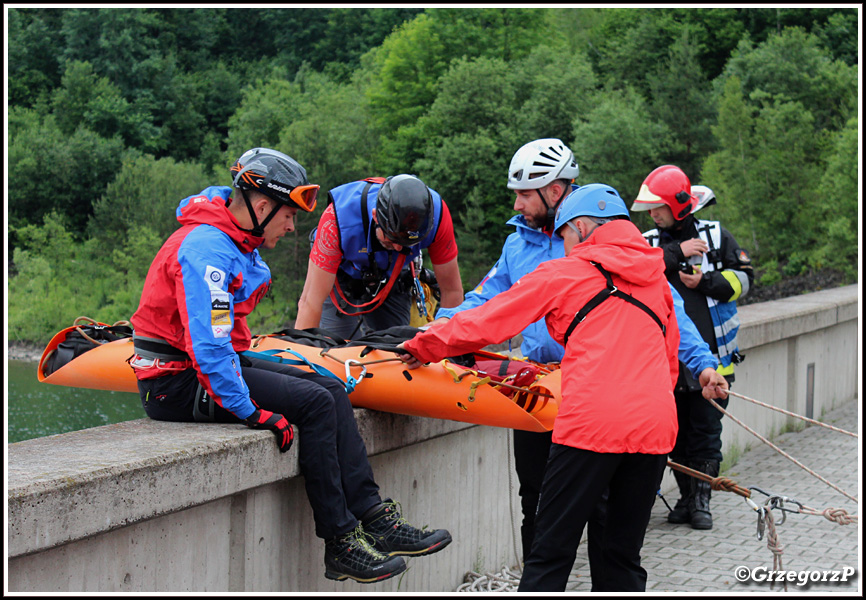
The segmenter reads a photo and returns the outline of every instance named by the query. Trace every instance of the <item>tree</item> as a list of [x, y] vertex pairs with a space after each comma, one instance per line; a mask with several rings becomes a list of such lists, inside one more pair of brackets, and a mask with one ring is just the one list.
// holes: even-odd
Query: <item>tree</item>
[[587, 113], [576, 117], [573, 126], [573, 147], [580, 169], [579, 181], [583, 184], [594, 182], [605, 183], [612, 186], [626, 199], [637, 194], [641, 183], [648, 173], [664, 162], [662, 158], [670, 152], [672, 134], [665, 124], [652, 119], [648, 105], [635, 90], [628, 88], [624, 90], [607, 90], [594, 96], [594, 108]]
[[63, 60], [84, 61], [91, 63], [96, 74], [105, 77], [120, 88], [127, 100], [143, 94], [153, 95], [153, 84], [164, 66], [159, 44], [162, 22], [156, 13], [144, 8], [81, 9], [73, 8], [64, 11], [62, 31], [64, 42]]
[[493, 8], [477, 9], [448, 9], [432, 8], [398, 28], [361, 63], [371, 75], [368, 98], [373, 129], [382, 139], [379, 167], [387, 171], [399, 170], [419, 158], [418, 150], [424, 144], [415, 134], [414, 123], [427, 111], [439, 94], [439, 80], [453, 62], [461, 58], [496, 58], [508, 61], [521, 59], [541, 42], [565, 46], [562, 38], [547, 26], [543, 11], [536, 9]]
[[93, 206], [93, 215], [88, 224], [88, 233], [107, 251], [118, 249], [127, 244], [137, 229], [144, 224], [159, 240], [163, 241], [179, 226], [176, 216], [176, 209], [181, 199], [198, 192], [213, 184], [213, 175], [197, 164], [177, 162], [170, 158], [157, 159], [150, 155], [131, 156], [124, 160], [117, 175]]
[[325, 72], [337, 82], [346, 83], [350, 80], [353, 72], [358, 69], [362, 55], [381, 44], [384, 39], [399, 25], [410, 20], [424, 10], [419, 8], [404, 8], [335, 8], [327, 10], [325, 27], [313, 41], [311, 50], [306, 52], [297, 51], [301, 61], [308, 64], [312, 69]]
[[589, 53], [595, 72], [599, 74], [606, 88], [611, 89], [631, 87], [645, 98], [649, 97], [649, 77], [667, 57], [669, 47], [681, 36], [684, 25], [676, 21], [671, 11], [664, 9], [643, 9], [618, 8], [604, 10], [605, 20], [593, 33], [591, 40], [593, 51]]
[[698, 62], [697, 49], [687, 31], [683, 30], [681, 37], [670, 46], [668, 57], [657, 69], [654, 76], [649, 80], [651, 95], [650, 113], [654, 119], [664, 123], [670, 131], [674, 132], [671, 151], [664, 160], [680, 167], [695, 180], [699, 179], [701, 161], [713, 148], [713, 140], [710, 128], [715, 119], [712, 89]]
[[836, 135], [835, 143], [825, 171], [818, 186], [816, 209], [810, 216], [818, 216], [821, 245], [811, 257], [811, 266], [816, 269], [833, 268], [840, 270], [847, 274], [852, 281], [856, 279], [859, 273], [858, 256], [859, 238], [858, 215], [860, 208], [858, 178], [859, 132], [857, 119], [851, 119], [843, 130]]
[[255, 147], [273, 147], [278, 144], [281, 130], [292, 123], [296, 113], [300, 92], [299, 86], [286, 79], [287, 75], [284, 69], [276, 69], [267, 79], [255, 79], [243, 88], [241, 102], [234, 114], [228, 119], [228, 135], [226, 165], [230, 164], [248, 149]]
[[92, 212], [92, 201], [114, 177], [120, 167], [125, 151], [123, 143], [119, 136], [107, 139], [81, 126], [70, 135], [65, 135], [56, 124], [53, 117], [49, 116], [22, 129], [10, 141], [8, 152], [9, 223], [17, 226], [41, 221], [43, 216], [54, 210], [62, 214], [76, 237], [81, 238], [87, 221]]
[[137, 147], [149, 145], [148, 138], [155, 138], [158, 131], [153, 127], [149, 115], [138, 113], [123, 97], [118, 87], [111, 83], [107, 77], [98, 77], [89, 62], [72, 61], [67, 64], [61, 84], [52, 94], [51, 105], [55, 121], [63, 134], [69, 136], [82, 126], [105, 138], [120, 134], [126, 145]]
[[40, 225], [35, 222], [13, 230], [19, 245], [15, 248], [13, 258], [18, 272], [9, 279], [9, 315], [8, 326], [10, 339], [47, 343], [53, 333], [70, 325], [77, 317], [96, 315], [107, 289], [116, 289], [117, 279], [112, 272], [103, 268], [98, 259], [98, 247], [75, 242], [76, 232], [71, 231], [64, 217], [54, 212], [48, 212]]
[[377, 150], [377, 138], [370, 133], [364, 95], [364, 81], [359, 79], [343, 84], [333, 81], [326, 75], [302, 69], [295, 80], [295, 85], [304, 91], [297, 95], [292, 118], [286, 122], [279, 135], [279, 141], [275, 147], [295, 158], [304, 166], [311, 181], [321, 185], [323, 192], [336, 186], [360, 178], [382, 174], [375, 171], [371, 158]]
[[705, 165], [705, 181], [719, 196], [719, 211], [725, 216], [725, 224], [752, 253], [758, 265], [776, 261], [788, 264], [788, 274], [797, 274], [808, 265], [809, 254], [818, 233], [816, 190], [824, 165], [822, 139], [814, 134], [814, 118], [800, 103], [764, 96], [756, 110], [747, 105], [737, 78], [731, 78], [726, 85], [718, 126], [713, 129], [721, 149], [709, 157]]
[[[503, 223], [513, 214], [505, 185], [507, 165], [514, 151], [515, 129], [517, 110], [515, 82], [508, 74], [509, 64], [499, 59], [480, 58], [473, 60], [462, 59], [456, 62], [443, 78], [441, 90], [429, 113], [418, 122], [418, 138], [425, 140], [422, 156], [414, 165], [418, 176], [443, 196], [450, 209], [462, 251], [481, 269], [487, 268], [497, 256], [507, 231]], [[461, 263], [464, 279], [469, 282], [478, 281], [483, 273], [476, 273], [468, 263]]]
[[817, 37], [807, 33], [802, 28], [791, 28], [771, 37], [765, 42], [755, 47], [747, 41], [741, 42], [716, 84], [718, 89], [728, 77], [736, 76], [740, 79], [746, 96], [758, 91], [785, 99], [799, 102], [814, 115], [816, 130], [830, 129], [837, 130], [843, 128], [848, 119], [856, 114], [857, 98], [857, 67], [833, 60], [826, 49], [822, 48]]
[[703, 210], [702, 215], [716, 215], [735, 236], [744, 247], [750, 250], [753, 255], [761, 249], [755, 213], [749, 209], [751, 201], [756, 200], [750, 195], [756, 184], [750, 166], [757, 160], [752, 140], [752, 132], [755, 126], [755, 116], [753, 109], [747, 105], [739, 77], [733, 76], [725, 81], [718, 107], [718, 123], [712, 129], [718, 149], [706, 159], [702, 170], [703, 182], [712, 188], [718, 199], [718, 205]]
[[60, 82], [61, 69], [58, 58], [60, 51], [60, 38], [56, 33], [59, 28], [61, 9], [8, 8], [8, 19], [8, 101], [10, 106], [17, 105], [31, 107], [46, 97]]
[[598, 80], [585, 53], [581, 51], [568, 52], [564, 48], [541, 44], [522, 59], [510, 61], [507, 72], [512, 80], [517, 109], [515, 124], [519, 140], [512, 141], [513, 151], [528, 140], [548, 137], [559, 138], [569, 144], [571, 140], [572, 122], [576, 116], [588, 113], [592, 108]]

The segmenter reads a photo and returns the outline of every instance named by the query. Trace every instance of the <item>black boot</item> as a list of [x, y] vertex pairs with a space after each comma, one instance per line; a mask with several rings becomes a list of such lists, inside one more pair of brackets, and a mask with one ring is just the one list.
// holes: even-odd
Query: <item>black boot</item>
[[418, 529], [407, 522], [401, 515], [399, 505], [390, 499], [386, 499], [380, 505], [369, 510], [361, 519], [364, 529], [373, 539], [376, 550], [388, 556], [406, 555], [411, 556], [418, 556], [431, 554], [437, 552], [447, 546], [452, 540], [450, 533], [443, 529], [429, 530], [425, 528]]
[[668, 522], [674, 524], [681, 524], [690, 523], [691, 515], [689, 508], [689, 504], [691, 497], [691, 483], [693, 479], [690, 475], [686, 474], [674, 469], [673, 474], [678, 485], [680, 496], [675, 506], [669, 513], [668, 518]]
[[368, 535], [360, 524], [355, 530], [326, 541], [325, 548], [325, 564], [326, 568], [325, 577], [334, 580], [343, 580], [350, 578], [362, 583], [374, 583], [390, 578], [406, 570], [406, 565], [404, 559], [396, 556], [392, 557], [379, 552], [374, 548]]
[[[706, 530], [712, 529], [713, 524], [710, 509], [711, 484], [696, 478], [692, 478], [692, 497], [689, 503], [689, 507], [691, 515], [691, 525], [693, 529]], [[706, 474], [714, 478], [718, 476], [720, 464], [718, 461], [706, 460], [698, 460], [691, 463], [691, 468]]]

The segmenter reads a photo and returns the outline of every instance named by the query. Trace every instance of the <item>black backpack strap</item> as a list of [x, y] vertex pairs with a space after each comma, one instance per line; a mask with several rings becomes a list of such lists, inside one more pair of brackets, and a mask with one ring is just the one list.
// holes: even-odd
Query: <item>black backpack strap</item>
[[624, 300], [636, 306], [648, 314], [657, 324], [660, 328], [664, 336], [666, 333], [666, 328], [659, 318], [650, 308], [640, 301], [632, 296], [621, 291], [613, 283], [610, 273], [602, 267], [599, 263], [591, 262], [591, 264], [597, 268], [606, 279], [606, 287], [599, 292], [582, 307], [577, 313], [565, 333], [563, 345], [567, 345], [570, 336], [577, 325], [582, 322], [591, 311], [611, 296], [615, 296]]
[[361, 193], [361, 214], [363, 226], [363, 230], [367, 236], [369, 236], [370, 220], [368, 210], [368, 192], [373, 183], [372, 181], [367, 181], [367, 182]]

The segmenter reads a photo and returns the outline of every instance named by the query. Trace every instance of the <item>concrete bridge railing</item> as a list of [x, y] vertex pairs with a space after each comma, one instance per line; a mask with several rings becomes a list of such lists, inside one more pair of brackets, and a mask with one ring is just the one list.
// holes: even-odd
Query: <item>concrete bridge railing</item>
[[[415, 524], [449, 528], [455, 541], [438, 555], [408, 559], [409, 568], [404, 575], [372, 586], [324, 579], [323, 543], [314, 536], [312, 517], [298, 469], [296, 451], [280, 455], [269, 431], [252, 431], [242, 426], [162, 423], [144, 419], [7, 445], [7, 589], [12, 592], [445, 592], [455, 590], [468, 570], [483, 572], [518, 563], [520, 512], [508, 430], [361, 410], [355, 411], [382, 494], [401, 502], [405, 515]], [[741, 308], [740, 347], [747, 359], [739, 366], [733, 391], [814, 419], [859, 393], [859, 287], [854, 285]], [[728, 410], [767, 437], [799, 421], [733, 396]], [[726, 419], [723, 440], [726, 457], [760, 441]], [[662, 489], [672, 489], [673, 481], [668, 473]]]

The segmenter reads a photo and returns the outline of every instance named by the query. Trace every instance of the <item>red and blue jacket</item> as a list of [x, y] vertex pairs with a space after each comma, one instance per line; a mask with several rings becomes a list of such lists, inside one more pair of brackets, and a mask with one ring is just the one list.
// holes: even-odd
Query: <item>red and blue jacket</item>
[[210, 186], [200, 193], [183, 199], [176, 210], [181, 227], [171, 235], [158, 252], [148, 272], [139, 307], [131, 319], [136, 337], [160, 340], [190, 356], [200, 382], [214, 401], [241, 419], [249, 417], [255, 409], [242, 376], [238, 353], [250, 349], [251, 335], [246, 318], [267, 292], [271, 283], [271, 272], [257, 250], [264, 240], [243, 230], [227, 207], [230, 202], [231, 187]]

